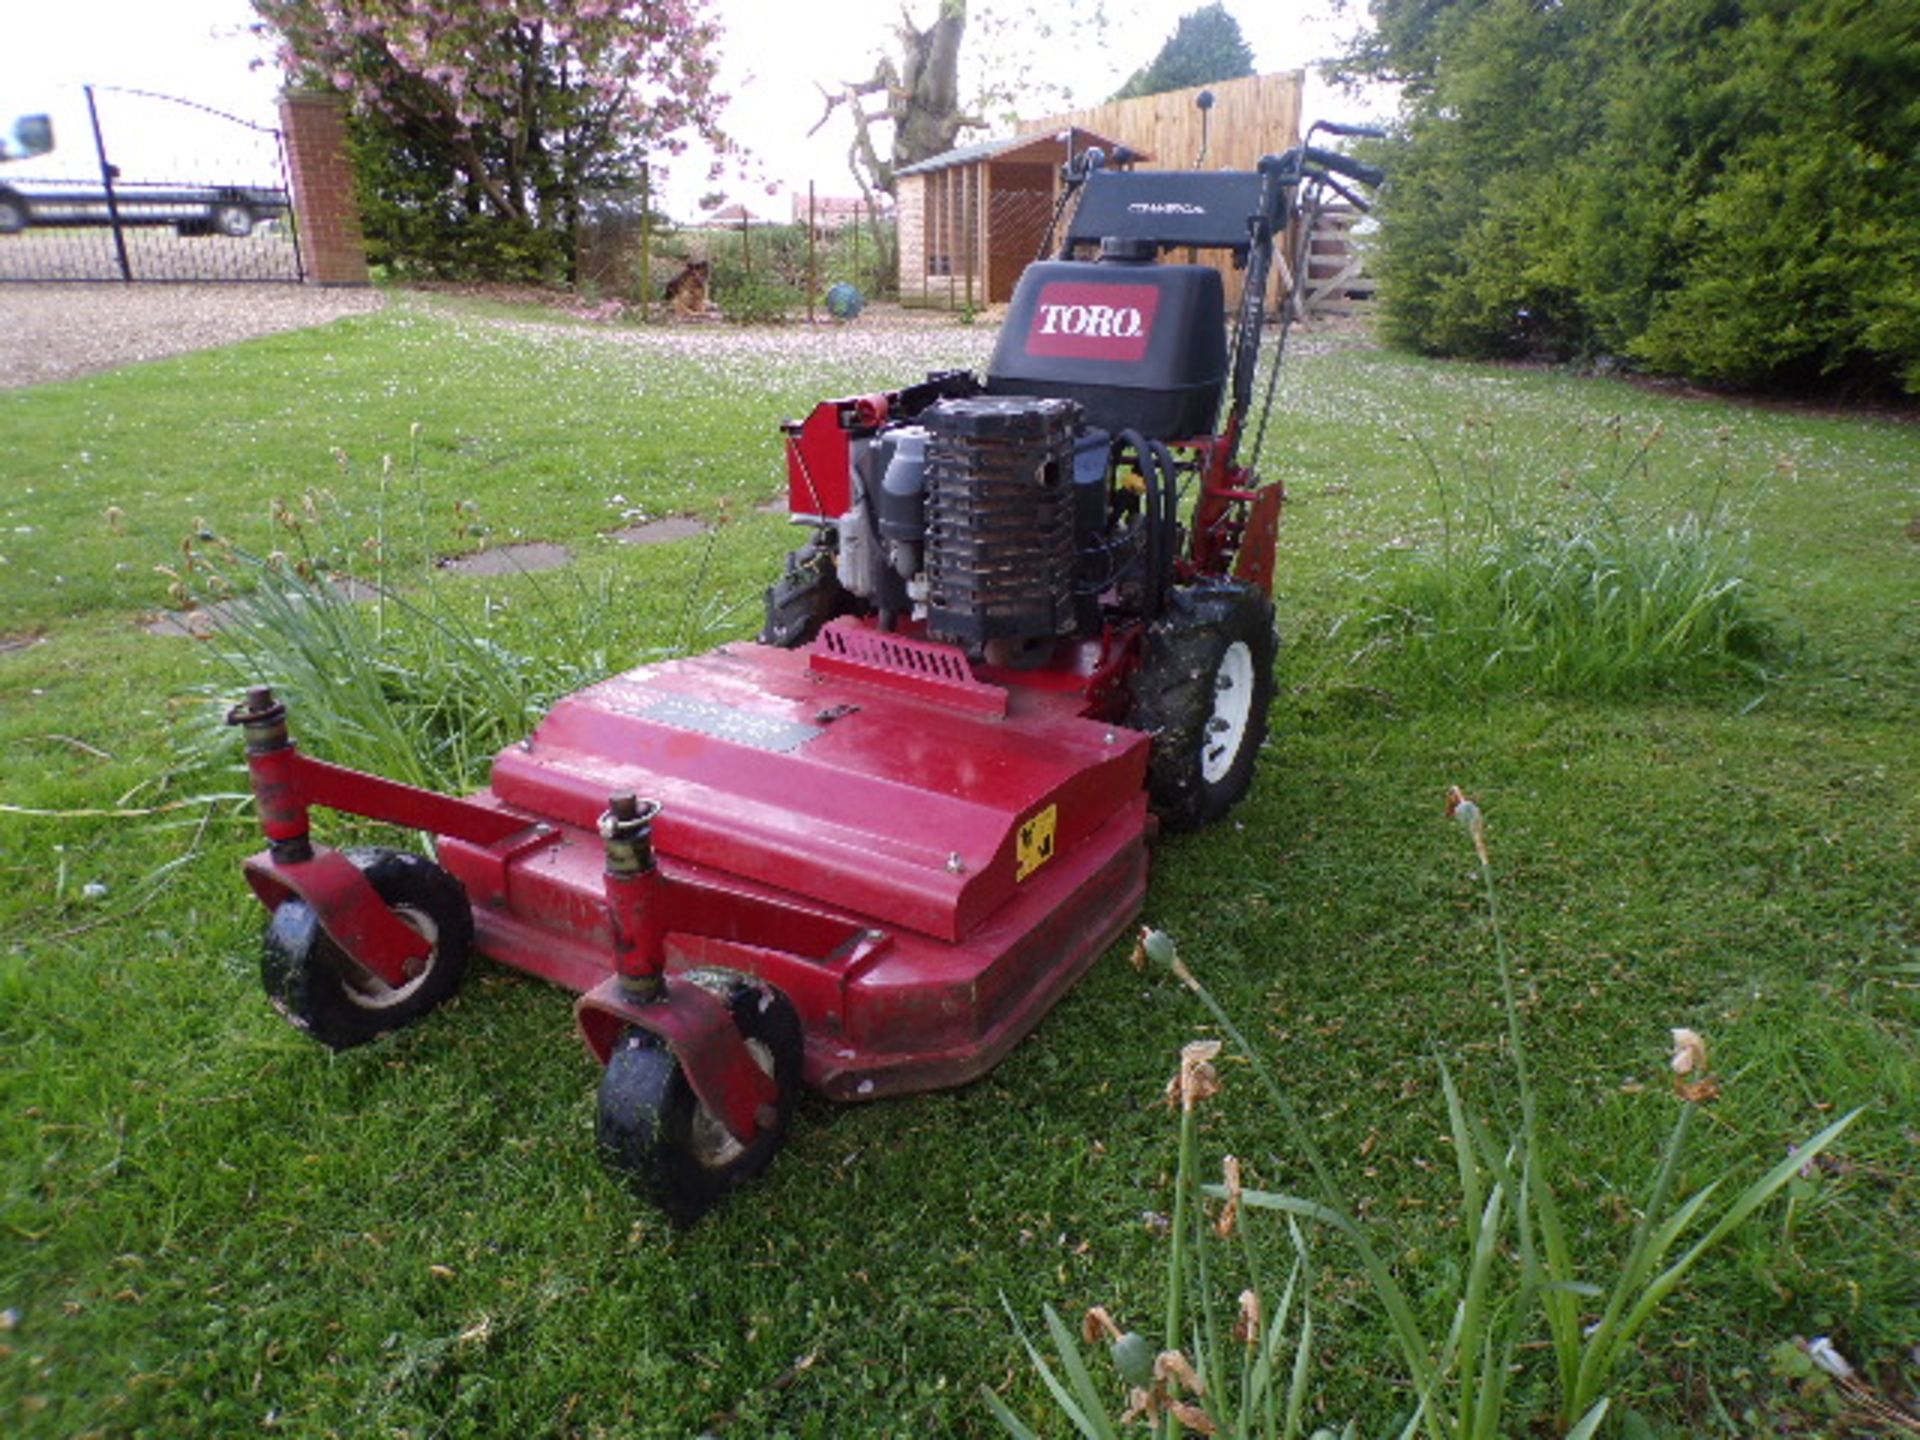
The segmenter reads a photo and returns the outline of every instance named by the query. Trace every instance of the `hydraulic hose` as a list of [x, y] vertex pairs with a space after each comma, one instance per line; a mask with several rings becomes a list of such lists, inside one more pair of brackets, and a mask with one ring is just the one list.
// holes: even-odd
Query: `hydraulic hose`
[[1158, 442], [1148, 442], [1137, 430], [1121, 430], [1116, 440], [1122, 451], [1131, 450], [1147, 491], [1144, 512], [1146, 567], [1143, 590], [1143, 617], [1150, 622], [1162, 613], [1172, 573], [1177, 528], [1178, 496], [1174, 488], [1170, 453]]

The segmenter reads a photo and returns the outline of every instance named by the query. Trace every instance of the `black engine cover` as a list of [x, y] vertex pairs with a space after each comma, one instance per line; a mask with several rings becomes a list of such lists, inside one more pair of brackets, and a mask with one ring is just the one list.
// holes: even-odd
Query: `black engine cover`
[[1064, 397], [1080, 402], [1087, 425], [1116, 431], [1133, 428], [1148, 439], [1179, 440], [1212, 434], [1228, 372], [1224, 292], [1219, 272], [1208, 266], [1050, 261], [1031, 264], [1020, 279], [988, 370], [989, 394]]

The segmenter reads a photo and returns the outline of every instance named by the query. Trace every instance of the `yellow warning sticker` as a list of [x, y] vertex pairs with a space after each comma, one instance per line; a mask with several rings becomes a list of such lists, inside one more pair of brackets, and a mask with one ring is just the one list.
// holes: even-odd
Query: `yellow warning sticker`
[[1054, 857], [1057, 823], [1057, 805], [1050, 805], [1020, 825], [1017, 837], [1017, 856], [1016, 881], [1023, 881]]

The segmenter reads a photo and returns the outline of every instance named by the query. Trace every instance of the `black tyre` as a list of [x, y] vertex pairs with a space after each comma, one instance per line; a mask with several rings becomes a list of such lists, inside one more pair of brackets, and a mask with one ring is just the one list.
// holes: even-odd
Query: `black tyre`
[[30, 211], [24, 199], [14, 191], [0, 186], [0, 234], [14, 234], [25, 230], [30, 222]]
[[222, 235], [231, 238], [244, 238], [251, 235], [257, 222], [255, 214], [246, 203], [235, 200], [224, 200], [213, 204], [208, 217], [213, 229]]
[[379, 848], [345, 851], [396, 915], [429, 940], [431, 947], [399, 987], [392, 986], [347, 955], [320, 926], [315, 910], [299, 899], [288, 899], [275, 910], [265, 931], [261, 976], [269, 998], [292, 1023], [336, 1051], [360, 1045], [417, 1021], [454, 994], [462, 980], [472, 946], [473, 925], [469, 901], [458, 879], [420, 855]]
[[1162, 616], [1148, 631], [1127, 724], [1153, 735], [1148, 781], [1150, 802], [1166, 828], [1179, 831], [1195, 830], [1220, 819], [1247, 794], [1268, 726], [1268, 710], [1274, 694], [1273, 668], [1278, 648], [1271, 602], [1256, 589], [1218, 580], [1173, 591]]
[[776, 1082], [775, 1115], [750, 1144], [740, 1144], [697, 1099], [678, 1062], [658, 1035], [629, 1026], [615, 1042], [599, 1090], [597, 1133], [603, 1156], [676, 1224], [690, 1225], [720, 1201], [765, 1171], [783, 1142], [800, 1085], [803, 1031], [793, 1006], [779, 991], [747, 976], [721, 971], [697, 971], [683, 977], [723, 997], [754, 1058]]

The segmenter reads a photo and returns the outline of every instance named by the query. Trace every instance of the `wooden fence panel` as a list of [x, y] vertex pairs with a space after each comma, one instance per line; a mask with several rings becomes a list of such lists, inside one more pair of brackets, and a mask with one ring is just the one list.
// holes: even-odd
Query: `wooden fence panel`
[[[1295, 70], [1220, 82], [1151, 96], [1132, 98], [1020, 124], [1022, 133], [1043, 133], [1072, 125], [1120, 140], [1153, 156], [1143, 168], [1174, 170], [1194, 168], [1252, 170], [1264, 155], [1279, 153], [1299, 143], [1304, 72]], [[1223, 276], [1229, 307], [1239, 304], [1242, 277], [1225, 256], [1208, 257]], [[1203, 115], [1194, 102], [1202, 89], [1211, 90], [1215, 98], [1205, 130], [1205, 153], [1202, 159]]]
[[1202, 153], [1202, 114], [1193, 102], [1203, 87], [1215, 95], [1203, 169], [1252, 169], [1263, 155], [1281, 152], [1299, 142], [1304, 72], [1295, 70], [1226, 81], [1151, 96], [1108, 102], [1099, 106], [1019, 124], [1023, 134], [1076, 126], [1118, 139], [1152, 154], [1151, 169], [1192, 169]]

